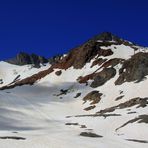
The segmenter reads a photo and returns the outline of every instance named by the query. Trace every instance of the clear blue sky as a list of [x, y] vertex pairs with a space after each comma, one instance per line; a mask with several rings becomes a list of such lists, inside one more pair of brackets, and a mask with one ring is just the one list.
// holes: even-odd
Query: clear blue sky
[[63, 53], [76, 46], [82, 43], [91, 37], [101, 32], [108, 31], [128, 40], [135, 42], [141, 45], [148, 46], [148, 0], [0, 0], [0, 60], [9, 58], [15, 56], [17, 52], [24, 51], [30, 53], [36, 53], [43, 56], [48, 57], [52, 56], [59, 53]]

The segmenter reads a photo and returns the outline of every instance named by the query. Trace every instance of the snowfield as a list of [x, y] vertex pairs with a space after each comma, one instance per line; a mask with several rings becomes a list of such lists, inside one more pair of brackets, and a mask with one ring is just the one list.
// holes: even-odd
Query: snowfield
[[[141, 148], [148, 148], [148, 125], [147, 123], [148, 107], [138, 107], [138, 104], [130, 107], [118, 108], [111, 112], [101, 115], [96, 114], [98, 111], [113, 107], [137, 97], [145, 98], [148, 97], [147, 84], [148, 86], [148, 78], [138, 83], [132, 82], [127, 82], [116, 86], [114, 83], [118, 77], [119, 73], [113, 78], [103, 85], [94, 89], [87, 85], [78, 83], [76, 79], [80, 76], [84, 76], [90, 74], [99, 68], [98, 66], [90, 67], [95, 59], [93, 59], [82, 68], [77, 70], [72, 67], [66, 70], [62, 70], [62, 74], [58, 76], [54, 73], [60, 69], [55, 69], [52, 73], [39, 80], [33, 85], [25, 85], [20, 87], [16, 87], [12, 89], [0, 90], [0, 148]], [[24, 66], [18, 66], [9, 64], [4, 62], [0, 62], [0, 77], [3, 81], [3, 84], [0, 84], [0, 87], [10, 84], [20, 74], [19, 80], [25, 78], [45, 69], [49, 68], [50, 64], [39, 69], [31, 68], [30, 65]], [[108, 60], [114, 58], [122, 58], [127, 59], [132, 56], [134, 52], [133, 49], [124, 45], [116, 45], [108, 47], [114, 51], [114, 55], [108, 56]], [[96, 90], [103, 94], [100, 101], [93, 110], [86, 111], [83, 109], [91, 105], [88, 101], [84, 104], [83, 98], [90, 92]], [[98, 134], [100, 137], [81, 136], [81, 132]], [[122, 99], [118, 100], [115, 99], [121, 95], [125, 96]], [[118, 71], [121, 66], [119, 63], [115, 68]], [[61, 94], [61, 90], [68, 90], [65, 94]], [[138, 118], [142, 115], [144, 122], [138, 122], [142, 119]], [[75, 97], [77, 93], [81, 93], [80, 97]]]

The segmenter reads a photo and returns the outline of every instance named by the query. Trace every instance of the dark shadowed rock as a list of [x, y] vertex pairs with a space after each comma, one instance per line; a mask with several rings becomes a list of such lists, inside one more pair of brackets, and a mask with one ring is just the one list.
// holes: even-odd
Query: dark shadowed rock
[[120, 85], [124, 83], [125, 82], [137, 81], [138, 82], [142, 81], [147, 74], [148, 76], [148, 53], [144, 53], [140, 52], [142, 53], [138, 53], [133, 56], [128, 60], [126, 60], [123, 64], [122, 68], [119, 71], [120, 76], [119, 77], [116, 81], [115, 83], [116, 85]]
[[120, 100], [125, 96], [123, 95], [118, 97], [114, 100], [116, 101]]
[[62, 72], [61, 70], [57, 71], [54, 73], [58, 76], [59, 76], [63, 73]]
[[77, 98], [82, 95], [81, 94], [81, 93], [77, 93], [75, 97], [73, 98]]
[[104, 84], [109, 80], [115, 76], [116, 74], [116, 70], [113, 68], [104, 68], [101, 72], [97, 73], [93, 80], [94, 80], [91, 84], [90, 86], [93, 88], [99, 87], [100, 86]]
[[86, 111], [88, 111], [93, 109], [97, 106], [94, 105], [92, 105], [83, 109]]
[[143, 143], [148, 143], [148, 140], [144, 140], [134, 139], [127, 139], [125, 140], [134, 142]]
[[82, 132], [81, 131], [80, 136], [88, 137], [97, 138], [102, 138], [103, 136], [93, 133], [89, 132]]
[[65, 123], [65, 125], [80, 125], [77, 123]]
[[32, 54], [30, 55], [26, 53], [22, 52], [21, 52], [14, 58], [10, 59], [5, 62], [7, 62], [11, 64], [19, 65], [23, 65], [32, 64], [34, 67], [39, 68], [41, 63], [42, 64], [49, 62], [48, 61], [48, 60], [43, 57], [39, 56], [35, 54]]
[[19, 140], [26, 140], [26, 138], [14, 136], [2, 136], [4, 137], [0, 137], [0, 139], [6, 139]]

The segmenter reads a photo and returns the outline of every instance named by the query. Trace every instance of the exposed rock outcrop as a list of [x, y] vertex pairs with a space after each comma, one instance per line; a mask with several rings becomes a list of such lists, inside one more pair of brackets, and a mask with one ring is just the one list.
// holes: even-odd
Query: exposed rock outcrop
[[104, 68], [101, 72], [97, 73], [93, 79], [93, 81], [90, 86], [93, 88], [99, 87], [100, 86], [104, 84], [109, 80], [115, 76], [116, 74], [116, 70], [113, 68]]
[[119, 77], [116, 81], [115, 83], [116, 85], [120, 85], [124, 83], [125, 82], [129, 82], [136, 81], [138, 82], [143, 80], [146, 75], [148, 75], [148, 53], [144, 53], [140, 52], [141, 53], [138, 53], [133, 56], [128, 60], [126, 60], [123, 64], [122, 68], [119, 71], [120, 76]]
[[100, 102], [102, 94], [103, 93], [99, 93], [99, 91], [93, 91], [89, 93], [83, 98], [84, 103], [86, 103], [88, 101], [92, 102], [89, 104], [93, 105], [91, 104], [98, 104], [96, 103]]
[[76, 80], [80, 83], [87, 83], [89, 79], [90, 80], [94, 80], [93, 81], [90, 86], [93, 88], [99, 87], [100, 86], [104, 84], [109, 80], [115, 76], [116, 74], [116, 70], [112, 67], [110, 68], [104, 68], [101, 72], [95, 73], [90, 74], [83, 77], [80, 77]]
[[43, 64], [48, 62], [49, 61], [45, 58], [41, 56], [35, 55], [37, 54], [32, 54], [30, 55], [26, 53], [22, 52], [21, 52], [14, 58], [10, 59], [5, 62], [7, 62], [11, 64], [19, 65], [23, 65], [32, 64], [34, 67], [39, 68], [41, 63], [42, 64]]
[[[76, 69], [80, 69], [87, 63], [96, 56], [98, 57], [100, 56], [104, 56], [104, 57], [112, 55], [113, 53], [111, 49], [103, 49], [99, 47], [108, 45], [117, 44], [121, 44], [125, 41], [115, 36], [110, 33], [102, 33], [101, 35], [93, 37], [93, 38], [87, 41], [87, 42], [80, 46], [71, 50], [67, 55], [67, 56], [62, 59], [64, 60], [62, 60], [57, 64], [57, 68], [66, 69], [72, 66]], [[100, 41], [101, 39], [101, 42], [97, 42]]]

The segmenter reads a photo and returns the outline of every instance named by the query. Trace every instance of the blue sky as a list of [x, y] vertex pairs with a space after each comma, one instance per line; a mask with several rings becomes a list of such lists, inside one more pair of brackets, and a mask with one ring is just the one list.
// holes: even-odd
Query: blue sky
[[148, 7], [148, 0], [0, 0], [0, 60], [7, 59], [14, 56], [19, 52], [22, 51], [30, 53], [36, 53], [42, 55], [46, 57], [50, 57], [54, 55], [67, 52], [70, 49], [84, 42], [93, 36], [102, 32], [107, 31], [111, 32], [123, 38], [137, 43], [141, 45], [148, 46]]

